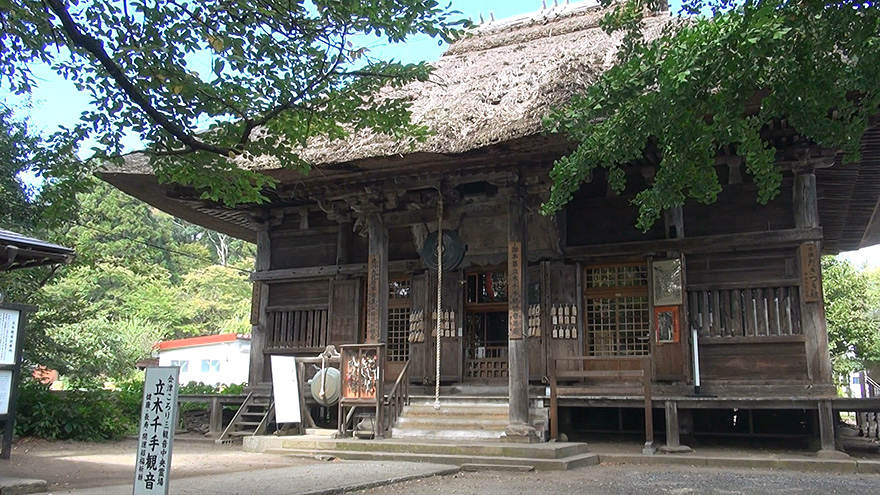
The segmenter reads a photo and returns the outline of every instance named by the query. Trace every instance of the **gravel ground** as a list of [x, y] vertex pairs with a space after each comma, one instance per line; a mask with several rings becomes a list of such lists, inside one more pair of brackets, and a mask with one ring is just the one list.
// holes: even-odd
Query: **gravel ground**
[[776, 471], [699, 469], [677, 466], [602, 465], [563, 472], [537, 472], [525, 473], [489, 472], [461, 473], [454, 475], [406, 482], [391, 486], [358, 492], [364, 494], [392, 494], [396, 495], [428, 493], [506, 495], [532, 495], [539, 493], [590, 495], [642, 495], [657, 494], [742, 495], [815, 494], [877, 495], [880, 491], [880, 476], [859, 475], [814, 474]]

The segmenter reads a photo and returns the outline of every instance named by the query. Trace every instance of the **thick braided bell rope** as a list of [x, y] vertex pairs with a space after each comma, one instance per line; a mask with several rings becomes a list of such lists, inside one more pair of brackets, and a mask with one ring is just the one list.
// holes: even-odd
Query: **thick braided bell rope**
[[441, 361], [441, 322], [443, 313], [442, 310], [442, 275], [443, 271], [442, 260], [443, 253], [442, 242], [443, 229], [442, 231], [443, 205], [442, 192], [438, 187], [438, 225], [437, 248], [437, 268], [438, 272], [437, 293], [437, 308], [436, 337], [436, 365], [434, 410], [440, 410], [440, 383]]

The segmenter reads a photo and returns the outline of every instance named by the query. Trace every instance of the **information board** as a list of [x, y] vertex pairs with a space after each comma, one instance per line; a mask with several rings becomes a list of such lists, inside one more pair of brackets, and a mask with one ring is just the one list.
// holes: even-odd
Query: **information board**
[[136, 464], [133, 495], [168, 494], [173, 440], [176, 427], [179, 367], [152, 367], [146, 369]]
[[0, 370], [0, 415], [4, 415], [9, 413], [9, 406], [12, 393], [12, 384], [13, 382], [12, 377], [13, 373], [12, 370]]
[[276, 423], [300, 423], [302, 420], [298, 379], [296, 367], [296, 360], [294, 356], [271, 355], [271, 361], [272, 381], [275, 406]]
[[11, 309], [0, 309], [0, 365], [15, 365], [15, 354], [20, 314], [20, 311]]

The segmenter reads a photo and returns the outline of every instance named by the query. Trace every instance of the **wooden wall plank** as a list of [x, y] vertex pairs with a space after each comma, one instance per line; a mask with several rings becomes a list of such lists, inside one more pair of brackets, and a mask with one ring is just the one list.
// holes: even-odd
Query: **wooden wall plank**
[[778, 343], [730, 344], [715, 345], [701, 341], [700, 349], [701, 357], [701, 374], [705, 380], [748, 380], [787, 381], [807, 379], [806, 354], [803, 342]]
[[743, 312], [743, 291], [738, 289], [731, 291], [731, 295], [732, 303], [731, 307], [732, 319], [732, 325], [731, 332], [732, 336], [745, 336]]
[[358, 336], [360, 328], [361, 302], [361, 292], [362, 282], [359, 278], [351, 280], [335, 280], [330, 283], [330, 291], [328, 329], [328, 344], [336, 345], [337, 347], [342, 344], [358, 343]]

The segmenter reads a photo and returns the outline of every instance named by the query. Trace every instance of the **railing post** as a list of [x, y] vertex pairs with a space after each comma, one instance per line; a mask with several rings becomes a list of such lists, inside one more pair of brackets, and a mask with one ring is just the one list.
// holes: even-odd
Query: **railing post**
[[648, 455], [652, 455], [657, 452], [654, 443], [653, 420], [653, 414], [651, 388], [650, 358], [642, 358], [642, 377], [644, 389], [645, 418], [646, 436], [646, 441], [642, 453]]
[[550, 423], [551, 429], [550, 434], [550, 438], [554, 440], [558, 439], [558, 405], [557, 390], [556, 367], [555, 359], [551, 356], [549, 360], [550, 400]]

